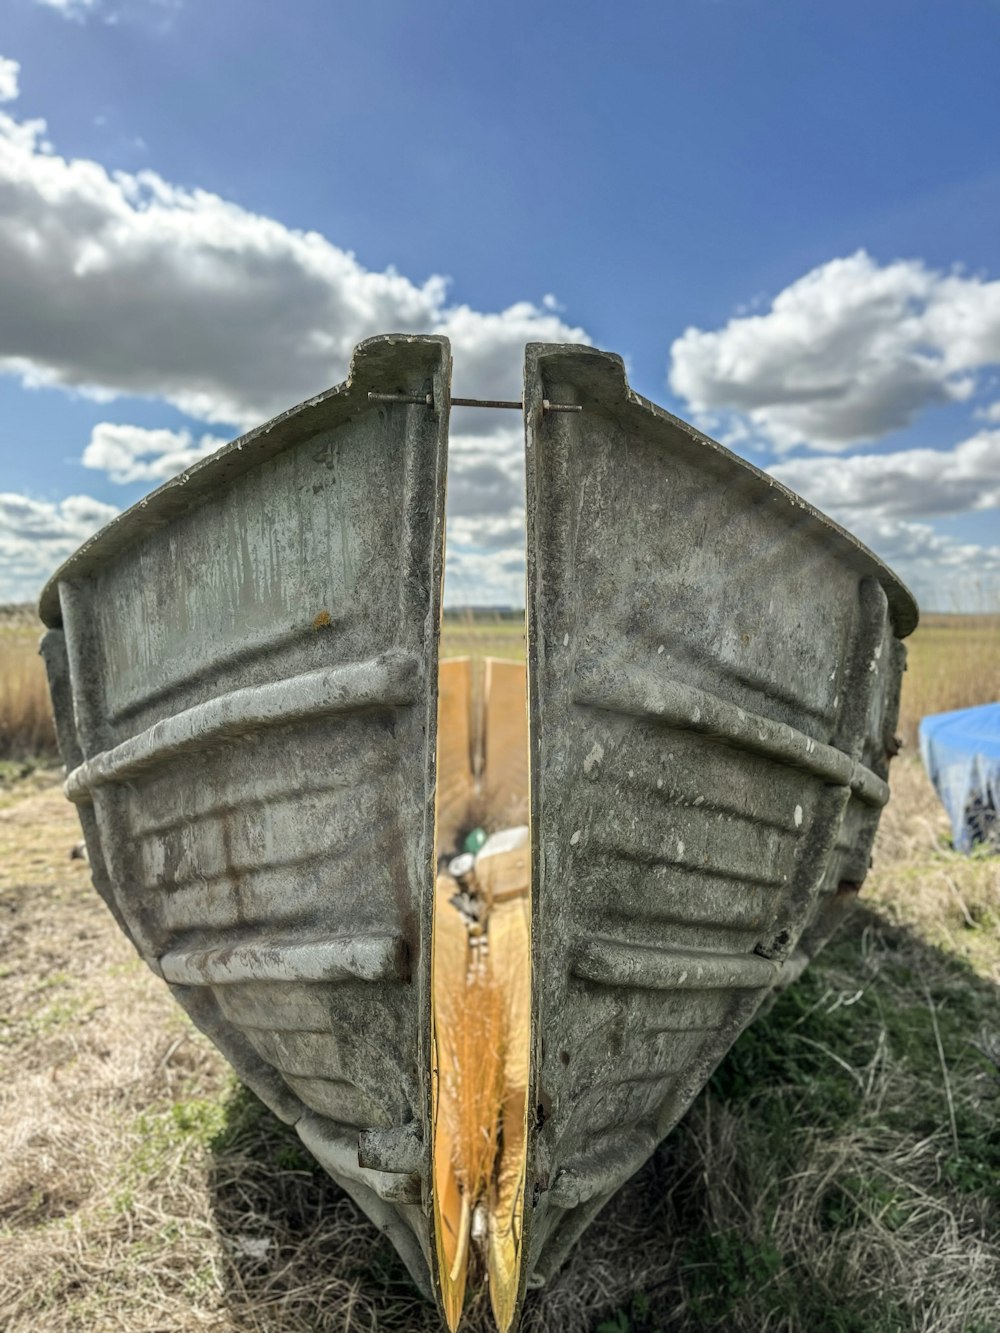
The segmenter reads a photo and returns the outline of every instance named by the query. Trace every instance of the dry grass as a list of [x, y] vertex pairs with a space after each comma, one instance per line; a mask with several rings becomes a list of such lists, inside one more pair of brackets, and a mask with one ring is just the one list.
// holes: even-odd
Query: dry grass
[[45, 671], [37, 649], [42, 627], [29, 608], [0, 607], [0, 760], [22, 760], [55, 755], [57, 750]]
[[864, 896], [889, 922], [914, 929], [923, 940], [942, 949], [950, 957], [965, 961], [980, 976], [1000, 986], [1000, 857], [982, 851], [970, 856], [957, 854], [951, 849], [949, 820], [916, 755], [896, 760], [891, 771], [892, 797], [880, 824], [873, 870], [865, 886]]
[[[678, 1130], [604, 1211], [553, 1283], [527, 1301], [524, 1333], [683, 1333], [712, 1329], [759, 1333], [821, 1329], [839, 1333], [997, 1333], [1000, 1314], [1000, 858], [958, 857], [944, 841], [947, 824], [912, 751], [893, 765], [893, 800], [884, 817], [863, 906], [814, 965], [740, 1040]], [[0, 812], [0, 1320], [5, 1333], [196, 1333], [430, 1333], [440, 1327], [390, 1248], [280, 1124], [234, 1082], [224, 1063], [136, 958], [69, 852], [79, 830], [52, 774], [36, 773], [9, 790]], [[906, 699], [909, 710], [982, 701], [974, 680], [990, 681], [995, 626], [954, 641], [948, 627], [914, 642]], [[491, 1324], [482, 1298], [462, 1323], [466, 1333], [483, 1333]]]
[[929, 613], [923, 616], [915, 633], [907, 640], [908, 668], [904, 681], [900, 711], [899, 734], [908, 747], [916, 747], [918, 724], [924, 716], [1000, 699], [1000, 614], [958, 615]]
[[449, 1130], [455, 1174], [462, 1193], [471, 1207], [485, 1197], [495, 1172], [503, 1094], [504, 994], [493, 975], [487, 959], [474, 963], [463, 977], [454, 978], [439, 991], [438, 1040], [443, 1043], [441, 1111]]

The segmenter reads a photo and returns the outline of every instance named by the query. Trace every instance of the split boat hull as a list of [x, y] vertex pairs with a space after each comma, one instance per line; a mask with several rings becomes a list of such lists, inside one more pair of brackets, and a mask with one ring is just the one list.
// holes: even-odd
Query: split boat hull
[[[139, 952], [254, 1091], [285, 1120], [396, 1246], [422, 1290], [439, 1295], [431, 1201], [431, 992], [437, 679], [450, 364], [444, 339], [385, 337], [359, 347], [348, 381], [227, 447], [114, 522], [58, 571], [42, 597], [46, 656], [70, 798], [78, 802], [96, 885]], [[905, 649], [917, 612], [905, 587], [856, 541], [764, 474], [630, 391], [619, 359], [587, 348], [529, 346], [525, 374], [532, 975], [527, 1175], [520, 1290], [552, 1275], [591, 1218], [669, 1132], [757, 1008], [820, 948], [864, 878], [886, 785]], [[580, 413], [545, 411], [545, 401], [581, 405]], [[370, 390], [407, 401], [371, 401]]]

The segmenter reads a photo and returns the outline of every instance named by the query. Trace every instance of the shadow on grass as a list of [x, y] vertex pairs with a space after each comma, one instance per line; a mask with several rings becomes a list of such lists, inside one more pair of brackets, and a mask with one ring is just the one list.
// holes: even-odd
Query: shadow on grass
[[[832, 1333], [894, 1333], [917, 1328], [983, 1333], [995, 1329], [1000, 1275], [1000, 1078], [1000, 990], [910, 932], [861, 907], [812, 968], [738, 1041], [684, 1120], [642, 1170], [621, 1190], [578, 1244], [567, 1266], [544, 1291], [529, 1295], [522, 1327], [525, 1333], [671, 1333], [692, 1330], [823, 1330]], [[227, 1255], [227, 1301], [237, 1327], [262, 1333], [326, 1332], [435, 1333], [441, 1326], [393, 1250], [303, 1149], [296, 1136], [242, 1088], [229, 1101], [225, 1128], [214, 1143], [213, 1189], [216, 1223]], [[462, 1323], [468, 1333], [493, 1327], [481, 1301]]]

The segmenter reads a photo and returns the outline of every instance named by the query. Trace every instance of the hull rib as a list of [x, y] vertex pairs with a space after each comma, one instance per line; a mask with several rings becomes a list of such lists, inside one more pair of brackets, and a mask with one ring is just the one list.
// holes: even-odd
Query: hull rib
[[572, 972], [575, 977], [601, 985], [656, 990], [691, 989], [762, 989], [772, 987], [777, 975], [775, 964], [755, 954], [722, 954], [676, 948], [668, 949], [637, 943], [595, 937], [579, 941], [573, 957]]
[[808, 773], [832, 785], [847, 787], [863, 802], [880, 808], [888, 801], [888, 786], [875, 773], [834, 747], [814, 739], [788, 725], [748, 711], [709, 692], [681, 684], [647, 668], [628, 667], [627, 671], [607, 667], [578, 672], [573, 698], [579, 704], [649, 720], [710, 736], [730, 746], [754, 753]]
[[76, 802], [89, 801], [94, 787], [126, 781], [177, 756], [202, 751], [215, 741], [253, 734], [265, 729], [312, 717], [321, 717], [382, 706], [391, 707], [412, 704], [419, 697], [420, 664], [412, 654], [391, 652], [369, 660], [316, 671], [261, 686], [235, 690], [167, 718], [108, 751], [97, 754], [69, 774], [65, 786], [66, 796]]
[[750, 868], [695, 864], [675, 854], [660, 853], [655, 849], [638, 846], [616, 845], [595, 838], [588, 845], [587, 852], [605, 859], [635, 865], [654, 870], [665, 869], [692, 878], [698, 877], [722, 880], [744, 886], [752, 884], [764, 889], [781, 889], [787, 885], [787, 876], [762, 874]]
[[354, 980], [403, 982], [408, 980], [408, 953], [405, 940], [399, 935], [355, 935], [286, 945], [264, 944], [189, 951], [174, 951], [166, 954], [158, 961], [163, 977], [169, 982], [182, 985], [216, 985], [254, 981], [289, 982], [300, 981], [333, 982]]

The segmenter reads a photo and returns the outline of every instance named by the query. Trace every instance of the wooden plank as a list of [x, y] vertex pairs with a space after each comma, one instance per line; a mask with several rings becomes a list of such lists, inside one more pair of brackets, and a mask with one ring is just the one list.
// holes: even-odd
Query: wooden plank
[[528, 818], [528, 756], [526, 668], [524, 663], [488, 657], [485, 661], [484, 696], [484, 760], [482, 776], [482, 795], [490, 829], [500, 829], [526, 823]]
[[455, 851], [455, 838], [467, 822], [474, 791], [471, 757], [470, 723], [471, 719], [471, 658], [444, 659], [439, 666], [437, 777], [437, 851], [439, 856]]

